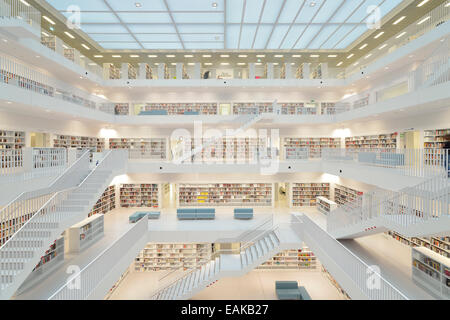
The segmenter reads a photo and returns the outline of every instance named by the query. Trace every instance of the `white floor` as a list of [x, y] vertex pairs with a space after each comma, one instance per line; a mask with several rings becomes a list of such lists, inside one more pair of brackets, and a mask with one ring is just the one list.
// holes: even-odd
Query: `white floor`
[[[241, 277], [221, 279], [192, 298], [192, 300], [276, 300], [275, 287], [275, 281], [282, 280], [298, 281], [300, 286], [304, 286], [313, 300], [343, 300], [343, 297], [321, 271], [314, 271], [254, 270]], [[155, 292], [155, 290], [158, 286], [158, 280], [165, 272], [156, 272], [134, 273], [132, 272], [124, 279], [122, 283], [114, 292], [111, 296], [109, 300], [145, 300], [150, 298]]]

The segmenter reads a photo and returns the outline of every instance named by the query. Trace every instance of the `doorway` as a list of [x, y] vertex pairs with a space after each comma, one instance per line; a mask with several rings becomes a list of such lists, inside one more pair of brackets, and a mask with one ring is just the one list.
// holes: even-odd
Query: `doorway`
[[47, 133], [33, 132], [29, 134], [31, 139], [30, 145], [31, 147], [42, 148], [48, 147], [50, 142], [49, 140], [49, 136]]

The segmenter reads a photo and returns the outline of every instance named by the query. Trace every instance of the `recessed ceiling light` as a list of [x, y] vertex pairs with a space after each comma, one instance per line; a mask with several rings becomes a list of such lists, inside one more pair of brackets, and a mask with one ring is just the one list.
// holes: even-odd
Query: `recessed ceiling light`
[[121, 55], [112, 55], [113, 58], [121, 58]]
[[239, 58], [246, 58], [249, 56], [247, 55], [238, 55]]
[[229, 65], [229, 63], [227, 62], [222, 62], [221, 65]]
[[160, 63], [155, 63], [153, 64], [158, 66], [159, 64]]
[[195, 65], [196, 64], [191, 62], [189, 63], [187, 64], [191, 66]]
[[155, 58], [159, 56], [156, 55], [148, 55], [149, 58]]
[[405, 32], [404, 32], [400, 33], [400, 34], [396, 36], [396, 40], [397, 39], [401, 37], [407, 33]]
[[103, 58], [103, 55], [94, 55], [95, 58]]
[[258, 62], [259, 63], [255, 63], [255, 65], [262, 65], [262, 63]]
[[313, 1], [311, 2], [310, 3], [310, 7], [313, 7], [317, 4]]
[[349, 59], [353, 57], [355, 55], [353, 53], [351, 54], [348, 56], [347, 55], [347, 59]]
[[366, 59], [367, 59], [373, 55], [371, 52], [370, 54], [366, 55], [365, 58]]
[[138, 2], [137, 3], [136, 1], [135, 6], [138, 8], [142, 7], [142, 4]]
[[224, 58], [228, 58], [231, 56], [224, 54], [222, 55], [220, 55], [220, 57]]
[[40, 58], [40, 56], [38, 55], [34, 56], [37, 58]]
[[407, 17], [405, 16], [403, 16], [401, 17], [394, 22], [393, 25], [396, 25], [402, 21]]
[[429, 16], [421, 20], [416, 24], [419, 25], [420, 25], [431, 18], [431, 16]]
[[12, 104], [12, 102], [11, 101], [7, 101], [7, 104]]
[[266, 56], [264, 55], [256, 55], [256, 57], [260, 58], [264, 58]]
[[368, 46], [368, 44], [366, 43], [362, 45], [359, 49], [360, 50], [361, 50]]
[[166, 55], [167, 58], [173, 58], [176, 56], [174, 55]]
[[445, 7], [449, 7], [450, 6], [450, 2], [448, 2], [445, 6]]
[[90, 50], [90, 46], [89, 48], [86, 44], [81, 44], [81, 46], [87, 50]]
[[380, 50], [384, 49], [387, 45], [388, 44], [384, 44], [378, 49]]
[[246, 63], [244, 63], [240, 62], [242, 63], [237, 63], [237, 65], [246, 65]]
[[71, 34], [69, 32], [65, 31], [64, 33], [69, 37], [72, 39], [75, 39], [75, 37]]
[[85, 56], [84, 55], [80, 55], [80, 58], [84, 58]]
[[274, 63], [272, 64], [274, 65], [278, 65], [280, 64], [276, 62]]
[[217, 2], [213, 2], [212, 5], [213, 8], [216, 8], [218, 6]]
[[373, 38], [376, 39], [377, 39], [382, 36], [385, 32], [383, 31], [379, 33]]
[[320, 55], [313, 54], [309, 56], [312, 58], [318, 58], [319, 56]]
[[212, 65], [212, 63], [204, 63], [204, 65]]
[[302, 56], [300, 55], [292, 55], [293, 58], [299, 58]]
[[53, 25], [57, 24], [55, 22], [46, 16], [41, 17], [51, 24]]
[[176, 63], [172, 63], [170, 64], [176, 66], [178, 64]]
[[20, 0], [20, 2], [29, 7], [31, 5], [29, 3], [24, 0]]
[[281, 58], [284, 56], [282, 55], [274, 55], [275, 58]]
[[207, 58], [211, 58], [211, 55], [202, 55], [202, 57]]
[[356, 62], [352, 65], [356, 66], [359, 65], [359, 62]]
[[193, 58], [193, 55], [184, 55], [185, 58]]
[[329, 58], [335, 58], [338, 56], [333, 54], [332, 55], [328, 55]]
[[342, 65], [344, 63], [342, 61], [337, 64], [338, 67]]
[[69, 49], [69, 47], [67, 45], [63, 44], [62, 43], [62, 47], [65, 49]]
[[90, 63], [87, 65], [94, 66], [98, 64], [95, 63]]
[[129, 58], [139, 58], [140, 56], [135, 54], [133, 54], [129, 56], [131, 57]]
[[417, 7], [421, 7], [422, 6], [428, 2], [430, 1], [428, 0], [424, 0], [418, 4]]
[[49, 37], [49, 36], [46, 32], [42, 31], [42, 34], [47, 37]]

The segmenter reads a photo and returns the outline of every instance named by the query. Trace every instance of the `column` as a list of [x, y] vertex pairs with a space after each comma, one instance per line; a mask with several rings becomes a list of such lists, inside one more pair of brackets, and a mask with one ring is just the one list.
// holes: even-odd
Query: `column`
[[194, 72], [192, 78], [195, 79], [201, 79], [201, 63], [195, 63], [194, 68]]
[[249, 79], [255, 79], [255, 63], [250, 63], [248, 64], [249, 68]]
[[60, 38], [56, 37], [55, 38], [55, 52], [60, 53], [58, 54], [64, 55], [63, 41]]
[[321, 63], [322, 77], [322, 79], [328, 79], [329, 75], [328, 74], [328, 63]]
[[161, 80], [165, 79], [165, 65], [164, 63], [160, 63], [158, 66], [158, 79]]
[[286, 63], [285, 65], [286, 79], [293, 79], [292, 70], [292, 65], [290, 63]]
[[139, 68], [139, 73], [137, 78], [140, 79], [146, 79], [146, 63], [140, 63], [138, 64]]
[[121, 79], [128, 79], [128, 63], [122, 63], [121, 68]]
[[311, 75], [310, 74], [310, 63], [303, 63], [303, 78], [306, 79], [310, 79]]
[[182, 80], [183, 78], [183, 63], [176, 63], [176, 79], [178, 80]]
[[274, 67], [273, 63], [267, 63], [267, 79], [274, 79]]
[[110, 63], [103, 63], [103, 79], [110, 79]]

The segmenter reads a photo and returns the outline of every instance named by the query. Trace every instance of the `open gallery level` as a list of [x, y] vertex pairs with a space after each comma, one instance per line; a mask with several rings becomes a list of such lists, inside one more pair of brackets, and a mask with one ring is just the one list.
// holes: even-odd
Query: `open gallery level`
[[450, 0], [189, 0], [94, 0], [86, 1], [52, 0], [0, 0], [0, 300], [190, 300], [315, 300], [450, 300]]

